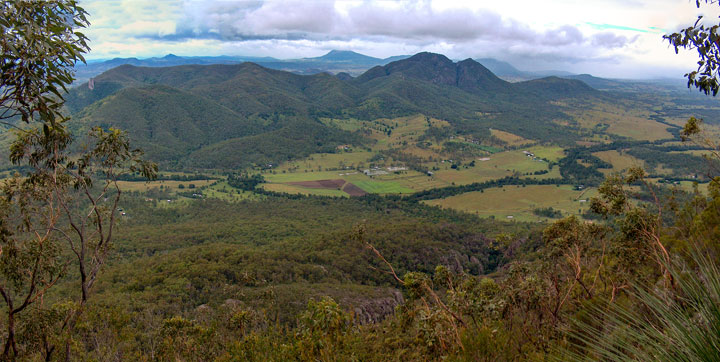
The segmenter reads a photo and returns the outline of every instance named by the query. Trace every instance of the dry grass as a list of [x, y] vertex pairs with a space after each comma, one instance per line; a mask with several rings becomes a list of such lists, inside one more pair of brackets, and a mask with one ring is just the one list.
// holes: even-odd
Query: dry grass
[[596, 152], [593, 155], [613, 165], [613, 169], [601, 169], [600, 171], [607, 174], [617, 172], [621, 172], [632, 167], [639, 167], [646, 168], [645, 162], [621, 151], [613, 150], [606, 151]]
[[479, 215], [485, 217], [493, 216], [499, 219], [507, 219], [508, 216], [512, 216], [514, 220], [527, 221], [539, 221], [548, 219], [533, 214], [534, 208], [545, 208], [550, 207], [562, 211], [564, 215], [576, 215], [588, 209], [589, 202], [582, 202], [578, 200], [586, 200], [597, 194], [595, 189], [580, 191], [573, 190], [572, 186], [566, 185], [557, 186], [553, 185], [531, 185], [526, 187], [516, 186], [507, 186], [500, 188], [493, 188], [487, 189], [482, 192], [470, 192], [442, 199], [426, 201], [429, 204], [454, 209]]
[[511, 133], [495, 129], [491, 129], [491, 135], [501, 140], [510, 146], [520, 146], [532, 143], [535, 141], [533, 141]]

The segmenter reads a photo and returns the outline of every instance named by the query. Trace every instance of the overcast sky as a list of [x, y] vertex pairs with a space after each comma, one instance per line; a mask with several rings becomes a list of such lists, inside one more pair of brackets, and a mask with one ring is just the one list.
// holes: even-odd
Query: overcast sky
[[91, 38], [89, 59], [162, 56], [171, 53], [184, 56], [205, 55], [245, 55], [284, 58], [315, 57], [334, 49], [350, 50], [377, 57], [384, 57], [428, 51], [442, 53], [453, 59], [490, 57], [507, 61], [523, 70], [563, 70], [609, 77], [635, 78], [648, 77], [680, 77], [695, 66], [696, 55], [689, 51], [677, 55], [662, 39], [662, 35], [692, 24], [703, 12], [709, 22], [718, 23], [718, 5], [696, 9], [694, 0], [524, 0], [349, 1], [310, 0], [298, 1], [138, 0], [80, 0], [81, 5], [90, 13], [91, 27], [84, 32]]

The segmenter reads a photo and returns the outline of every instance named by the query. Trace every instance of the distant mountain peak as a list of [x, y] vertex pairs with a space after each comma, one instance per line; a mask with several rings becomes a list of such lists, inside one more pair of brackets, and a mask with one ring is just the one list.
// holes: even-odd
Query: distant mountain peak
[[471, 59], [455, 63], [444, 55], [427, 52], [422, 52], [405, 59], [390, 63], [383, 67], [377, 67], [370, 70], [356, 79], [361, 82], [393, 74], [400, 74], [405, 77], [418, 79], [431, 82], [440, 85], [453, 86], [474, 93], [481, 93], [490, 91], [497, 92], [504, 92], [509, 91], [510, 87], [508, 83], [500, 79], [481, 64]]
[[449, 64], [453, 64], [452, 60], [441, 54], [434, 53], [428, 52], [422, 52], [414, 55], [407, 59], [405, 59], [409, 61], [422, 62], [434, 63]]
[[314, 58], [309, 58], [311, 59], [327, 61], [336, 62], [356, 62], [378, 64], [381, 60], [381, 59], [361, 54], [353, 51], [345, 50], [331, 50], [326, 54], [322, 56]]
[[182, 59], [182, 57], [180, 57], [171, 53], [163, 57], [162, 59], [169, 60]]
[[347, 50], [331, 50], [324, 56], [339, 55], [364, 55], [353, 51]]

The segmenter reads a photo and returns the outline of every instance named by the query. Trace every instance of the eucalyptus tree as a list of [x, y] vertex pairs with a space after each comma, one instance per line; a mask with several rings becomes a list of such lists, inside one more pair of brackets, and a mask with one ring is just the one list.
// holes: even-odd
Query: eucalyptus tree
[[[130, 148], [127, 135], [121, 130], [94, 128], [81, 140], [83, 152], [71, 152], [70, 145], [75, 139], [67, 127], [69, 119], [63, 112], [64, 96], [73, 80], [73, 67], [84, 60], [83, 54], [89, 50], [87, 37], [79, 31], [89, 25], [86, 12], [73, 0], [28, 1], [20, 0], [0, 1], [0, 75], [0, 119], [7, 132], [13, 132], [16, 137], [10, 148], [10, 161], [22, 171], [0, 181], [0, 294], [5, 304], [4, 340], [2, 350], [3, 359], [17, 359], [40, 353], [46, 361], [60, 356], [69, 361], [74, 329], [80, 319], [98, 276], [109, 255], [114, 233], [121, 193], [116, 179], [124, 173], [137, 172], [149, 178], [154, 177], [157, 167], [141, 158], [142, 151]], [[72, 281], [78, 286], [75, 299], [65, 302], [46, 306], [45, 297], [49, 290], [65, 277], [72, 276], [78, 279]]]

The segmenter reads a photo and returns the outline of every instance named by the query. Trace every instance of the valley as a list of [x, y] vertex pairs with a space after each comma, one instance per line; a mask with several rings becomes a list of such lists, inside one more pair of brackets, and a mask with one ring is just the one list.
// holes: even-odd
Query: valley
[[[650, 95], [640, 85], [590, 77], [524, 79], [506, 81], [472, 59], [455, 62], [440, 54], [422, 53], [377, 65], [354, 76], [323, 73], [300, 75], [251, 63], [147, 67], [119, 65], [70, 90], [64, 108], [72, 116], [66, 127], [78, 136], [98, 127], [124, 129], [131, 143], [160, 166], [155, 180], [134, 172], [121, 175], [115, 184], [123, 191], [123, 200], [111, 210], [117, 214], [117, 231], [112, 258], [97, 283], [85, 322], [92, 324], [113, 316], [112, 324], [100, 324], [101, 337], [136, 358], [162, 343], [166, 357], [179, 350], [182, 339], [199, 346], [183, 356], [237, 357], [248, 351], [272, 359], [298, 355], [296, 328], [306, 328], [302, 317], [318, 302], [350, 314], [358, 346], [373, 345], [385, 350], [366, 352], [369, 361], [379, 353], [391, 361], [410, 354], [412, 361], [451, 350], [434, 344], [419, 344], [403, 323], [414, 323], [410, 330], [434, 343], [448, 338], [424, 335], [425, 312], [444, 316], [432, 326], [446, 326], [449, 307], [479, 319], [466, 333], [493, 327], [512, 341], [513, 348], [543, 350], [549, 341], [526, 341], [515, 328], [553, 335], [556, 328], [541, 324], [568, 299], [573, 311], [583, 310], [584, 294], [558, 290], [533, 300], [562, 274], [582, 281], [581, 272], [556, 270], [572, 259], [548, 242], [555, 227], [577, 234], [558, 239], [573, 242], [586, 232], [593, 244], [605, 241], [618, 217], [611, 207], [658, 207], [657, 200], [703, 204], [697, 192], [712, 192], [711, 178], [718, 161], [705, 159], [709, 147], [681, 140], [684, 118], [703, 113], [708, 132], [720, 132], [716, 104], [657, 84]], [[608, 183], [641, 166], [648, 177], [631, 181], [609, 202]], [[73, 293], [73, 282], [63, 279], [46, 303], [59, 303]], [[9, 180], [29, 169], [9, 163], [3, 154], [0, 177]], [[605, 245], [593, 245], [583, 258], [596, 258], [592, 267], [605, 263]], [[69, 149], [71, 155], [84, 151], [91, 143], [79, 136]], [[626, 276], [646, 273], [612, 269], [612, 277], [624, 282]], [[14, 137], [3, 127], [0, 144], [4, 153]], [[79, 341], [98, 337], [96, 329], [77, 331]], [[534, 275], [541, 275], [549, 284], [536, 288]], [[603, 293], [615, 296], [616, 289], [610, 282]], [[611, 250], [613, 258], [625, 258], [624, 250]], [[492, 308], [524, 316], [507, 318]], [[263, 350], [278, 343], [291, 348]], [[399, 335], [377, 342], [376, 335]], [[682, 213], [672, 204], [672, 217]]]
[[[78, 132], [94, 125], [119, 127], [128, 131], [134, 143], [144, 149], [166, 172], [197, 173], [209, 176], [191, 186], [174, 181], [145, 184], [141, 181], [124, 181], [128, 190], [145, 192], [158, 187], [181, 198], [214, 197], [231, 200], [244, 199], [217, 185], [229, 171], [260, 175], [265, 179], [258, 187], [268, 192], [337, 197], [361, 196], [365, 194], [408, 195], [422, 191], [490, 182], [510, 178], [535, 183], [548, 180], [565, 189], [580, 185], [592, 189], [606, 176], [637, 166], [643, 167], [658, 181], [671, 180], [688, 191], [688, 181], [708, 182], [701, 172], [690, 172], [708, 168], [695, 146], [680, 142], [678, 132], [685, 116], [715, 107], [711, 102], [696, 104], [692, 97], [677, 91], [650, 100], [642, 91], [598, 91], [575, 79], [548, 78], [512, 83], [502, 80], [474, 60], [454, 63], [441, 55], [424, 53], [377, 67], [346, 81], [327, 74], [304, 76], [268, 69], [249, 63], [234, 65], [187, 65], [168, 68], [144, 68], [124, 65], [96, 77], [93, 91], [83, 84], [69, 92], [67, 105], [76, 120], [71, 125]], [[512, 214], [477, 196], [476, 189], [461, 203], [439, 198], [428, 203], [490, 217], [506, 218]], [[531, 209], [559, 206], [541, 199], [531, 202], [518, 220], [543, 220], [533, 216]], [[562, 205], [563, 215], [582, 215], [584, 208]], [[488, 195], [502, 192], [500, 188], [489, 188]], [[715, 127], [715, 119], [706, 119], [708, 126]]]

